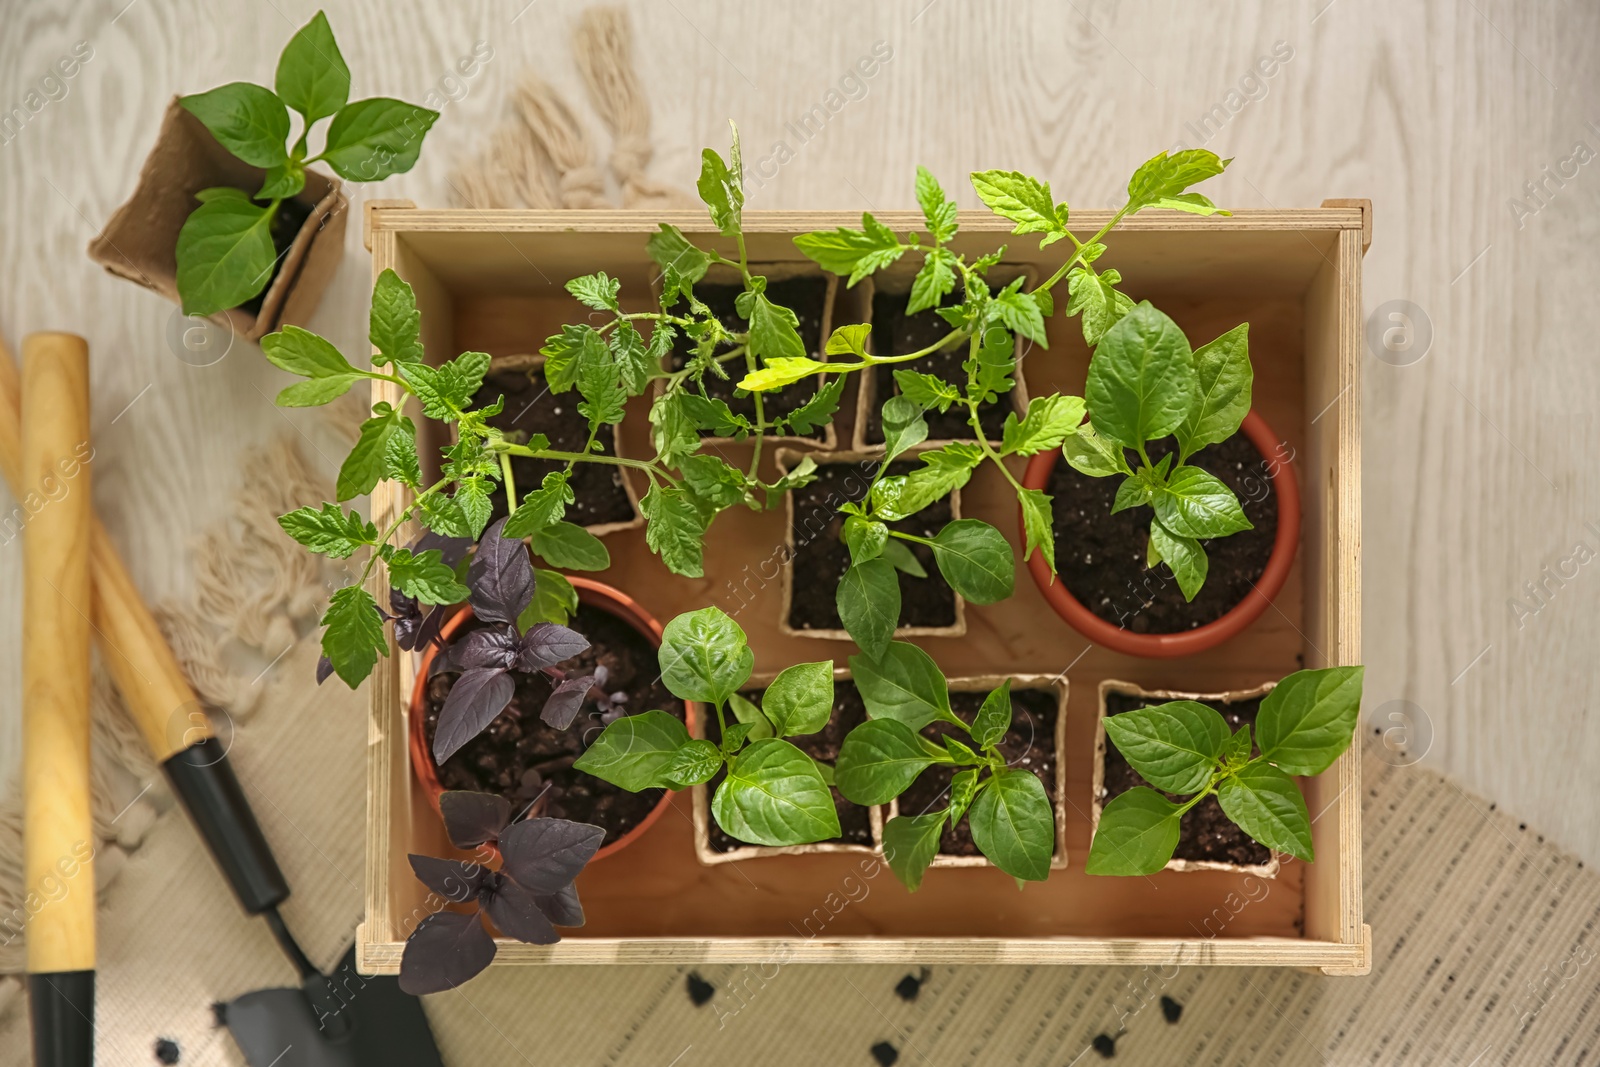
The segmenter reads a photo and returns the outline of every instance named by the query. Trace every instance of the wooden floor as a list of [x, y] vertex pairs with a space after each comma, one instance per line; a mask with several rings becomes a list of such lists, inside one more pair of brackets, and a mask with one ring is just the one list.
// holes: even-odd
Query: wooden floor
[[[1377, 729], [1411, 726], [1410, 748], [1592, 861], [1600, 860], [1600, 671], [1600, 465], [1600, 361], [1596, 357], [1600, 219], [1600, 10], [1589, 4], [1514, 4], [1506, 0], [1319, 0], [1236, 4], [1227, 12], [1174, 3], [961, 3], [951, 0], [790, 5], [673, 0], [633, 6], [640, 76], [655, 98], [655, 175], [688, 189], [702, 144], [723, 145], [729, 116], [744, 132], [752, 207], [868, 209], [912, 207], [911, 170], [923, 162], [976, 206], [960, 175], [981, 166], [1036, 172], [1076, 207], [1112, 206], [1133, 166], [1162, 147], [1206, 145], [1236, 160], [1207, 192], [1230, 207], [1313, 206], [1328, 197], [1370, 197], [1377, 225], [1365, 268], [1365, 307], [1381, 336], [1393, 301], [1407, 301], [1415, 346], [1365, 367], [1366, 714]], [[241, 340], [217, 362], [185, 352], [175, 307], [92, 266], [83, 247], [129, 191], [169, 96], [244, 77], [269, 81], [280, 43], [319, 6], [309, 0], [91, 0], [71, 5], [6, 0], [0, 7], [0, 113], [47, 101], [0, 144], [0, 328], [13, 343], [29, 329], [72, 329], [90, 338], [94, 358], [95, 501], [148, 595], [183, 592], [189, 534], [222, 513], [242, 451], [303, 417], [271, 407], [282, 377]], [[442, 4], [325, 0], [361, 97], [455, 90], [415, 172], [352, 193], [445, 205], [453, 159], [480, 146], [514, 78], [534, 65], [592, 122], [566, 42], [580, 3], [548, 0]], [[0, 779], [15, 773], [20, 662], [20, 540], [0, 543]], [[369, 265], [351, 225], [347, 259], [312, 326], [352, 352], [361, 351]], [[495, 55], [473, 80], [449, 82], [455, 63], [487, 40]], [[85, 40], [93, 53], [73, 79], [49, 81], [53, 64]], [[855, 69], [875, 49], [882, 62], [869, 79]]]

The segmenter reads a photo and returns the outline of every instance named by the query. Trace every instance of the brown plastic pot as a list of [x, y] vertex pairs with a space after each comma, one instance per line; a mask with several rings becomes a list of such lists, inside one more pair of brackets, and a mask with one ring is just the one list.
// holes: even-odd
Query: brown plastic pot
[[[1292, 459], [1269, 459], [1278, 455], [1282, 440], [1253, 408], [1241, 423], [1241, 430], [1264, 458], [1278, 466], [1269, 479], [1278, 503], [1278, 522], [1274, 544], [1261, 578], [1249, 594], [1220, 618], [1194, 629], [1170, 634], [1138, 634], [1104, 620], [1082, 605], [1053, 574], [1042, 553], [1035, 553], [1028, 562], [1030, 572], [1043, 597], [1066, 622], [1094, 643], [1121, 653], [1148, 658], [1176, 658], [1206, 651], [1241, 633], [1265, 611], [1288, 578], [1299, 543], [1301, 509], [1298, 482]], [[1034, 455], [1027, 467], [1022, 481], [1025, 488], [1045, 489], [1061, 454], [1058, 448]], [[1022, 515], [1019, 503], [1018, 524], [1022, 531]]]
[[[441, 627], [440, 640], [420, 652], [417, 678], [413, 686], [409, 710], [409, 747], [414, 773], [434, 811], [440, 814], [440, 796], [444, 792], [426, 735], [426, 683], [433, 660], [448, 644], [450, 638], [473, 618], [472, 608], [464, 606]], [[580, 603], [596, 608], [627, 622], [659, 649], [663, 635], [663, 626], [636, 602], [612, 586], [583, 577], [567, 576], [578, 595]], [[668, 791], [643, 820], [620, 838], [602, 847], [590, 862], [619, 852], [647, 831], [671, 805], [674, 795]], [[697, 707], [693, 701], [684, 701], [686, 726], [691, 736], [696, 736]]]

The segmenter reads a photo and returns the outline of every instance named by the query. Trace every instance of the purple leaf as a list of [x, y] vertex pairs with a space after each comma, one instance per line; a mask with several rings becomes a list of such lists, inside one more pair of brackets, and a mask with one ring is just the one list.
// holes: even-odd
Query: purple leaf
[[332, 675], [334, 670], [332, 662], [328, 656], [324, 655], [319, 658], [316, 670], [316, 680], [318, 685], [322, 684]]
[[414, 872], [420, 881], [435, 893], [452, 903], [464, 903], [477, 897], [491, 871], [477, 863], [448, 860], [422, 855], [410, 854], [408, 858]]
[[503, 871], [537, 896], [553, 896], [572, 882], [599, 848], [604, 838], [604, 830], [593, 825], [552, 818], [535, 818], [515, 824], [501, 834], [499, 846], [504, 862]]
[[471, 590], [470, 602], [477, 618], [490, 622], [513, 623], [532, 601], [535, 588], [534, 574], [525, 545], [518, 539], [503, 538], [500, 534], [506, 519], [500, 519], [487, 529], [478, 545], [468, 569], [468, 585]]
[[440, 808], [450, 841], [456, 848], [469, 849], [497, 839], [501, 831], [510, 822], [511, 810], [509, 801], [498, 795], [460, 790], [444, 791], [440, 797]]
[[550, 623], [539, 623], [529, 628], [519, 641], [516, 654], [516, 669], [526, 673], [531, 673], [541, 668], [553, 665], [578, 655], [590, 647], [589, 641], [582, 635], [564, 626]]
[[541, 718], [545, 723], [558, 730], [565, 730], [571, 725], [592, 687], [593, 677], [587, 675], [567, 678], [556, 687], [542, 709]]
[[553, 944], [561, 939], [539, 907], [533, 894], [513, 880], [498, 874], [486, 888], [482, 907], [488, 918], [502, 935], [530, 944]]
[[428, 529], [409, 547], [413, 554], [418, 555], [430, 549], [440, 549], [442, 562], [453, 568], [462, 560], [473, 546], [471, 538], [446, 536]]
[[472, 631], [451, 645], [449, 655], [452, 665], [458, 669], [487, 668], [509, 670], [517, 660], [517, 636], [513, 627], [506, 624]]
[[554, 894], [535, 898], [540, 908], [551, 923], [558, 926], [573, 927], [585, 925], [585, 918], [575, 885], [570, 884]]
[[461, 985], [486, 969], [495, 957], [496, 947], [478, 914], [463, 914], [446, 911], [428, 916], [421, 921], [408, 939], [402, 956], [399, 985], [404, 992], [416, 996], [445, 991]]
[[509, 674], [500, 669], [470, 669], [459, 675], [452, 687], [439, 716], [433, 746], [436, 763], [441, 764], [485, 729], [508, 705], [514, 693], [515, 685]]

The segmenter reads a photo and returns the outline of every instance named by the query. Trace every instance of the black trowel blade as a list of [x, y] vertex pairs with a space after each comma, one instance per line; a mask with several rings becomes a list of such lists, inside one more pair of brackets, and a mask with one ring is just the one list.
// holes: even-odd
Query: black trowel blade
[[355, 971], [353, 947], [329, 979], [333, 1000], [325, 1008], [316, 1008], [304, 988], [268, 989], [246, 994], [223, 1006], [223, 1019], [251, 1067], [444, 1067], [420, 1000], [402, 992], [393, 976], [362, 976]]

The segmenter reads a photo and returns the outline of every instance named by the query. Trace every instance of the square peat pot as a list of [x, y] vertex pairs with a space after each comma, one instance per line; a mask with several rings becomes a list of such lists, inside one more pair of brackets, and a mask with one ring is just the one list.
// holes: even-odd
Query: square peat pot
[[[1244, 632], [1200, 657], [1142, 660], [1089, 644], [1055, 614], [1018, 561], [1015, 594], [997, 605], [965, 605], [966, 633], [915, 638], [950, 678], [1028, 674], [1070, 678], [1060, 744], [1063, 868], [1019, 891], [1011, 878], [991, 866], [937, 866], [910, 895], [870, 849], [824, 850], [705, 865], [697, 853], [695, 807], [689, 790], [631, 846], [592, 864], [577, 881], [589, 922], [550, 947], [503, 941], [494, 965], [819, 962], [1290, 966], [1349, 976], [1370, 968], [1370, 932], [1362, 921], [1360, 755], [1354, 748], [1305, 785], [1317, 862], [1283, 861], [1274, 878], [1230, 869], [1166, 870], [1146, 878], [1089, 877], [1082, 869], [1092, 831], [1101, 682], [1116, 678], [1148, 691], [1223, 693], [1255, 689], [1300, 669], [1360, 662], [1360, 470], [1361, 260], [1370, 232], [1370, 208], [1358, 200], [1301, 210], [1243, 211], [1225, 219], [1151, 213], [1123, 221], [1100, 265], [1117, 267], [1134, 299], [1152, 299], [1198, 343], [1249, 321], [1257, 409], [1282, 438], [1302, 485], [1302, 544], [1275, 606]], [[435, 362], [472, 349], [503, 357], [535, 350], [545, 337], [588, 313], [562, 287], [567, 279], [601, 269], [621, 281], [624, 310], [648, 310], [655, 273], [645, 243], [660, 221], [675, 224], [701, 244], [734, 253], [702, 212], [421, 211], [403, 202], [367, 202], [366, 233], [375, 273], [392, 266], [417, 292], [428, 359]], [[649, 551], [639, 527], [609, 533], [611, 567], [592, 576], [619, 588], [659, 620], [712, 604], [738, 619], [765, 674], [825, 656], [826, 643], [784, 632], [788, 514], [726, 511], [708, 532], [703, 579], [673, 577]], [[408, 767], [406, 713], [417, 657], [393, 647], [370, 681], [366, 914], [358, 939], [359, 963], [368, 974], [397, 972], [406, 938], [429, 910], [426, 891], [408, 869], [407, 852], [447, 854], [441, 828]], [[1027, 353], [1028, 393], [1082, 392], [1089, 354], [1078, 322], [1058, 315], [1049, 321], [1049, 345]], [[860, 221], [846, 212], [749, 212], [744, 216], [751, 260], [804, 267], [792, 236]], [[972, 255], [1008, 244], [1007, 262], [1048, 277], [1063, 253], [1012, 238], [1005, 220], [963, 212], [955, 248]], [[998, 471], [983, 469], [962, 490], [961, 513], [991, 522], [1018, 544], [1016, 498]], [[618, 444], [624, 455], [650, 455], [647, 397], [630, 401]], [[838, 287], [834, 323], [868, 322], [860, 291]], [[373, 497], [373, 520], [386, 524], [407, 501], [386, 484]], [[855, 407], [848, 392], [836, 419], [837, 441], [854, 442]], [[919, 229], [921, 216], [901, 211], [881, 218], [897, 231]], [[730, 463], [748, 464], [750, 444], [716, 443]], [[1092, 233], [1110, 216], [1088, 211], [1074, 220]], [[399, 401], [389, 383], [374, 382], [374, 400]], [[765, 477], [776, 476], [776, 446], [760, 457]], [[382, 566], [372, 576], [374, 595], [388, 602]], [[849, 646], [831, 653], [841, 669]]]

